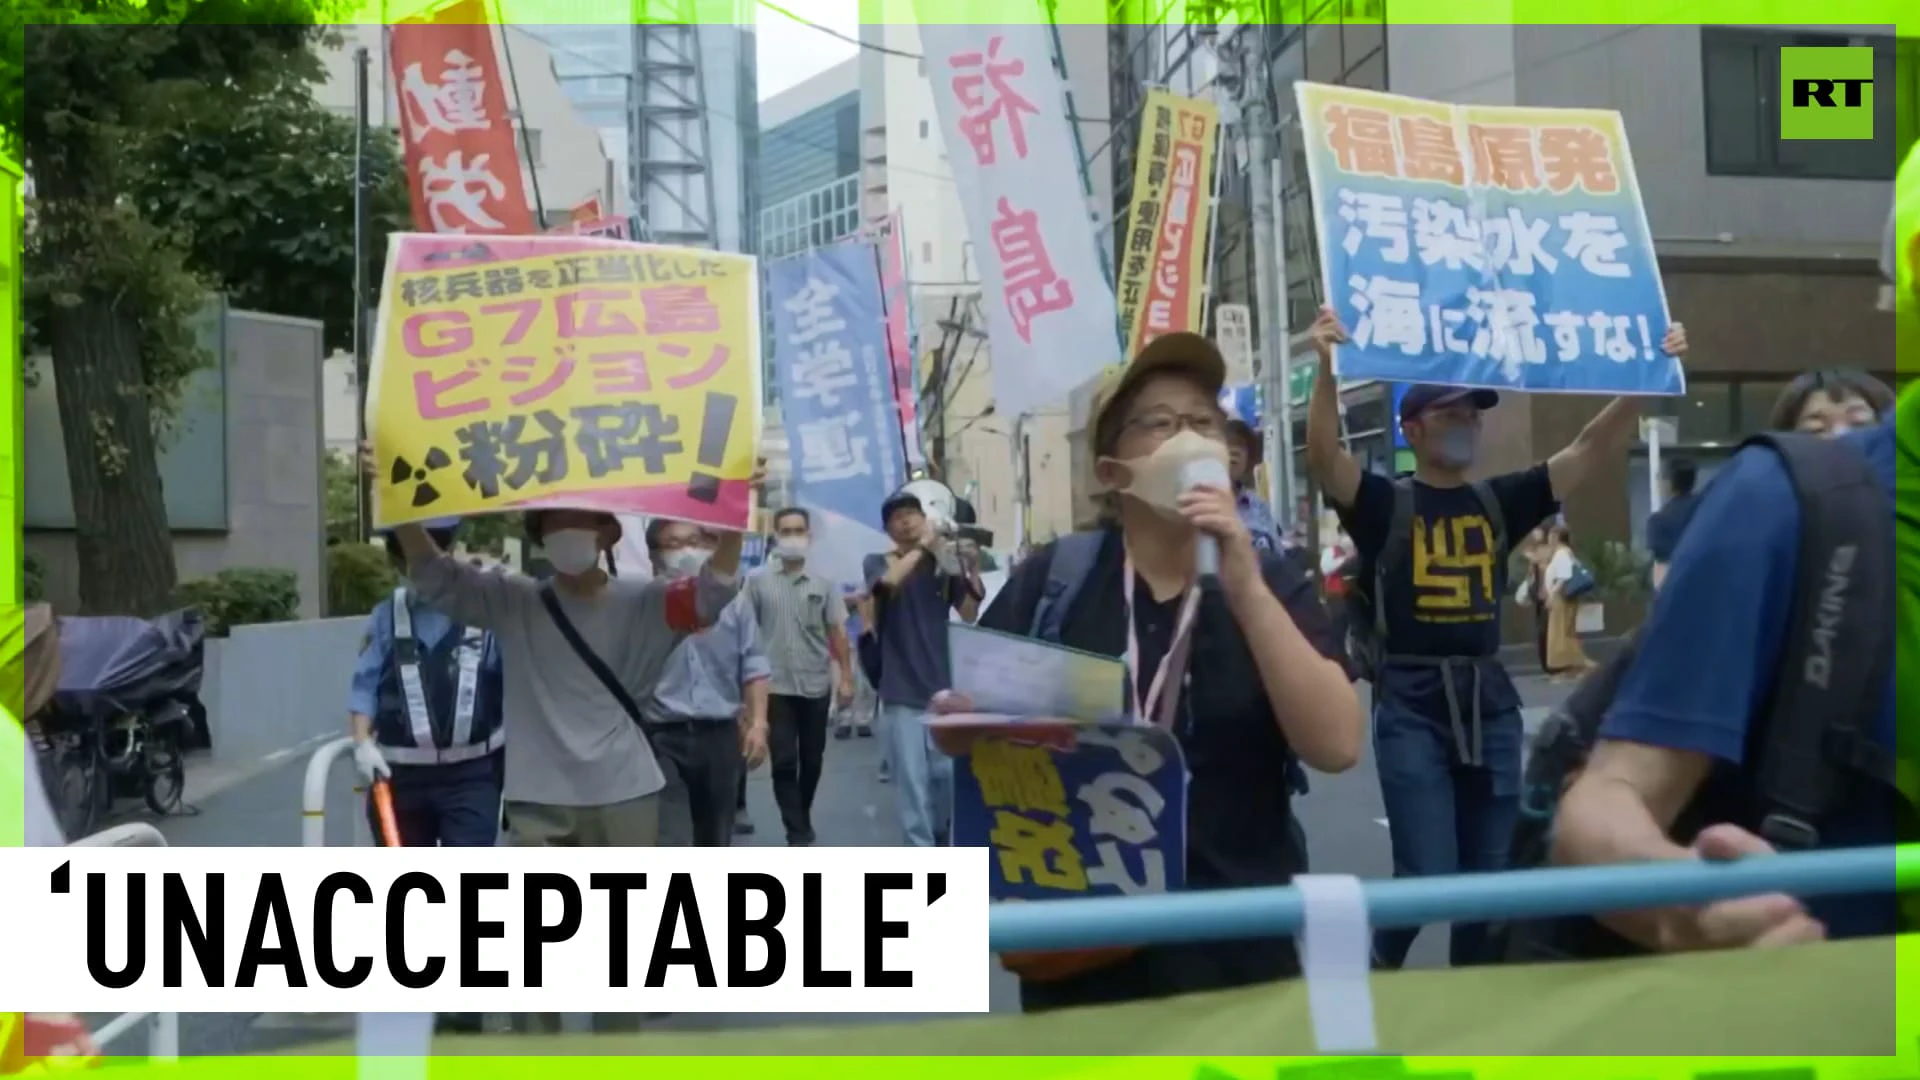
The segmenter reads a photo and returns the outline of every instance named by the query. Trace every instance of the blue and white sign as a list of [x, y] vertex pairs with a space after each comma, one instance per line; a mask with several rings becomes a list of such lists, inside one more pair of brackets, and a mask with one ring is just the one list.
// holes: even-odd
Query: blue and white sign
[[768, 288], [775, 338], [776, 381], [783, 424], [790, 439], [794, 500], [814, 514], [810, 568], [840, 582], [859, 582], [863, 556], [891, 546], [879, 524], [881, 502], [906, 482], [904, 450], [894, 404], [878, 258], [874, 245], [855, 241], [820, 249], [768, 266]]
[[1296, 84], [1326, 292], [1351, 337], [1335, 354], [1339, 378], [1438, 383], [1537, 392], [1678, 395], [1686, 390], [1682, 365], [1661, 347], [1671, 319], [1621, 117], [1614, 111], [1452, 105], [1409, 97], [1301, 82]]
[[1258, 430], [1261, 423], [1261, 389], [1257, 384], [1225, 386], [1220, 392], [1219, 405], [1230, 419], [1237, 419]]

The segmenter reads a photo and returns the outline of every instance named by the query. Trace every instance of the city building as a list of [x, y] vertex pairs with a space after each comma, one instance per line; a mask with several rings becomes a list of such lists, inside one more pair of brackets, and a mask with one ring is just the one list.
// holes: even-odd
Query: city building
[[[516, 128], [520, 129], [523, 179], [528, 198], [551, 225], [564, 221], [573, 207], [595, 197], [608, 206], [614, 194], [613, 170], [598, 130], [583, 118], [562, 88], [552, 54], [541, 40], [521, 28], [494, 28], [496, 50], [511, 50], [514, 87], [507, 88]], [[317, 102], [342, 115], [354, 115], [354, 51], [364, 46], [369, 52], [370, 122], [399, 134], [400, 116], [388, 54], [389, 34], [379, 25], [338, 26], [339, 43], [320, 52], [327, 77], [313, 90]]]
[[845, 176], [857, 174], [859, 163], [860, 68], [858, 58], [850, 58], [760, 102], [762, 145], [762, 199], [767, 208]]
[[[1314, 11], [1293, 10], [1266, 33], [1283, 180], [1284, 265], [1295, 367], [1310, 361], [1303, 333], [1320, 302], [1321, 284], [1293, 94], [1295, 80], [1344, 84], [1457, 103], [1615, 109], [1624, 119], [1672, 316], [1689, 328], [1688, 395], [1648, 402], [1647, 412], [1677, 420], [1678, 451], [1701, 460], [1705, 471], [1759, 427], [1786, 381], [1807, 368], [1845, 364], [1894, 380], [1892, 320], [1875, 310], [1879, 279], [1876, 263], [1896, 163], [1913, 140], [1920, 81], [1914, 40], [1886, 37], [1884, 28], [1635, 26], [1388, 26], [1378, 0], [1305, 1]], [[1878, 52], [1883, 120], [1872, 143], [1800, 145], [1780, 140], [1775, 107], [1780, 46], [1870, 45]], [[1543, 459], [1568, 443], [1603, 403], [1589, 397], [1511, 394], [1487, 419], [1482, 467], [1497, 472]], [[1264, 307], [1253, 294], [1248, 184], [1265, 181], [1266, 166], [1248, 161], [1244, 131], [1230, 130], [1214, 265], [1216, 300], [1253, 303], [1257, 328]], [[1639, 541], [1650, 502], [1646, 452], [1638, 448], [1627, 461], [1594, 478], [1567, 506], [1568, 518], [1583, 537]], [[1149, 83], [1198, 85], [1186, 71], [1213, 54], [1210, 47], [1182, 48], [1187, 40], [1221, 38], [1184, 27], [1115, 26], [1115, 85]], [[1356, 382], [1342, 388], [1346, 430], [1357, 456], [1382, 472], [1409, 466], [1397, 449], [1392, 386]], [[1117, 107], [1116, 141], [1136, 141], [1139, 106]], [[1311, 378], [1297, 380], [1290, 396], [1303, 403]], [[1304, 442], [1304, 410], [1296, 410], [1295, 446]], [[1116, 161], [1116, 214], [1125, 211]]]
[[[211, 362], [185, 379], [168, 436], [158, 448], [158, 466], [178, 576], [184, 582], [232, 569], [281, 569], [293, 572], [299, 586], [301, 618], [320, 618], [326, 605], [321, 382], [322, 328], [318, 321], [230, 309], [216, 296], [193, 326]], [[29, 377], [21, 393], [21, 512], [26, 556], [45, 600], [64, 613], [78, 612], [80, 591], [75, 511], [53, 365], [48, 355], [25, 357]]]
[[551, 51], [560, 86], [584, 119], [600, 132], [617, 176], [614, 212], [639, 216], [658, 241], [747, 252], [757, 251], [760, 159], [756, 43], [752, 4], [737, 0], [728, 22], [709, 22], [716, 10], [703, 3], [696, 18], [678, 19], [656, 9], [653, 20], [626, 25], [555, 25], [524, 28]]
[[[1016, 433], [1016, 419], [995, 414], [991, 390], [991, 352], [975, 254], [953, 180], [916, 25], [863, 25], [860, 55], [861, 214], [869, 224], [899, 213], [919, 342], [921, 426], [928, 457], [943, 480], [974, 504], [982, 526], [995, 532], [995, 546], [1010, 550], [1022, 532], [1038, 542], [1072, 530], [1077, 521], [1071, 496], [1074, 461], [1068, 438], [1070, 401], [1029, 417]], [[1092, 190], [1089, 207], [1110, 256], [1111, 175], [1101, 163], [1109, 133], [1108, 39], [1103, 25], [1063, 25], [1058, 30], [1080, 141], [1088, 159]]]
[[[859, 203], [859, 137], [860, 91], [858, 60], [851, 58], [759, 103], [761, 125], [759, 253], [764, 265], [857, 235], [863, 225]], [[771, 405], [776, 384], [771, 306], [763, 305], [763, 392]], [[774, 426], [771, 433], [784, 447], [784, 432]], [[803, 28], [792, 33], [812, 33]]]

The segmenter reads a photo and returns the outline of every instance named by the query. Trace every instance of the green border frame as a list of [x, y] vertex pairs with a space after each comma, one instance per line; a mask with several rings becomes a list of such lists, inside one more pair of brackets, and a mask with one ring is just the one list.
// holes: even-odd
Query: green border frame
[[[1913, 948], [1902, 948], [1896, 981], [1901, 1053], [1882, 1058], [1475, 1058], [1471, 1059], [1081, 1058], [994, 1058], [997, 1080], [1038, 1078], [1226, 1080], [1409, 1077], [1489, 1080], [1538, 1076], [1631, 1080], [1733, 1080], [1907, 1080], [1920, 1077], [1920, 990]], [[1388, 23], [1400, 25], [1758, 25], [1798, 23], [1815, 12], [1802, 0], [1695, 0], [1691, 3], [1642, 5], [1608, 0], [1388, 0]], [[972, 1078], [981, 1067], [967, 1058], [654, 1058], [637, 1065], [632, 1059], [549, 1056], [541, 1067], [557, 1080], [625, 1079], [638, 1067], [652, 1076], [800, 1076], [855, 1080], [860, 1077]], [[852, 0], [865, 23], [1026, 23], [1046, 21], [1041, 0]], [[498, 0], [501, 20], [526, 24], [625, 24], [648, 7], [644, 0]], [[1920, 33], [1920, 5], [1898, 0], [1830, 0], [1817, 11], [1823, 25], [1891, 26], [1900, 37]], [[0, 846], [19, 846], [23, 821], [20, 787], [22, 745], [17, 724], [0, 724]], [[107, 1070], [116, 1074], [141, 1068], [197, 1078], [252, 1077], [263, 1065], [255, 1057], [227, 1057], [148, 1067], [138, 1059], [108, 1059]], [[376, 23], [406, 18], [438, 5], [422, 0], [321, 0], [337, 23]], [[530, 1067], [520, 1058], [447, 1056], [426, 1063], [436, 1078], [518, 1078]], [[20, 616], [20, 519], [16, 497], [0, 562], [0, 616], [17, 626]], [[275, 1057], [269, 1067], [283, 1080], [319, 1080], [356, 1074], [355, 1057]], [[19, 494], [20, 421], [17, 393], [0, 393], [0, 433], [14, 448], [14, 468], [0, 480], [0, 497]], [[1106, 0], [1057, 0], [1052, 18], [1062, 24], [1107, 24], [1110, 16]], [[732, 22], [734, 0], [662, 0], [677, 20], [692, 11], [703, 24]], [[0, 364], [10, 392], [22, 381], [19, 337], [0, 339]], [[22, 237], [15, 231], [2, 258], [20, 266]], [[1, 279], [17, 290], [19, 275]], [[0, 303], [19, 304], [17, 291]]]

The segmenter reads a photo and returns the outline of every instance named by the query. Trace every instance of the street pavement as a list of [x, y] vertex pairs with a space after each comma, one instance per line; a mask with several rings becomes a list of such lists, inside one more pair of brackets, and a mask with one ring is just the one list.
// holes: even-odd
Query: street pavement
[[[303, 748], [250, 770], [190, 773], [186, 797], [194, 812], [158, 820], [131, 814], [119, 820], [153, 820], [172, 846], [298, 846], [301, 841], [300, 797], [309, 753]], [[1392, 875], [1388, 838], [1370, 744], [1356, 769], [1338, 776], [1312, 774], [1310, 794], [1295, 804], [1307, 837], [1312, 871], [1381, 879]], [[892, 787], [879, 783], [877, 739], [829, 740], [814, 823], [822, 846], [896, 846]], [[230, 1055], [280, 1050], [350, 1033], [353, 1017], [315, 1014], [192, 1014], [181, 1017], [183, 1055]], [[806, 1023], [900, 1022], [902, 1017], [890, 1014], [828, 1017], [815, 1014], [683, 1014], [650, 1018], [648, 1028], [681, 1030], [741, 1028]], [[349, 758], [342, 756], [330, 776], [325, 829], [329, 847], [369, 843]], [[785, 842], [764, 768], [749, 780], [749, 815], [757, 830], [737, 843], [769, 846]], [[1518, 677], [1529, 733], [1571, 690], [1538, 675]], [[1409, 957], [1409, 966], [1434, 967], [1445, 964], [1445, 934], [1432, 927], [1422, 934]], [[991, 1005], [994, 1012], [1018, 1012], [1017, 984], [993, 960], [983, 958], [993, 969]], [[141, 1054], [137, 1035], [109, 1052]], [[89, 1017], [95, 1030], [111, 1017]], [[211, 786], [196, 787], [196, 779], [211, 779]]]

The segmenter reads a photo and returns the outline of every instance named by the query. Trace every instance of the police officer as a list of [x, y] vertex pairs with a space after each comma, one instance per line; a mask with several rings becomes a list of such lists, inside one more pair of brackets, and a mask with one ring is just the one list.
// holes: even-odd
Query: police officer
[[[504, 744], [501, 660], [492, 635], [454, 624], [447, 616], [416, 601], [404, 585], [373, 611], [352, 683], [350, 707], [355, 763], [366, 783], [389, 779], [395, 822], [402, 846], [494, 846], [497, 841], [501, 801], [501, 749]], [[442, 519], [426, 524], [430, 534], [443, 549], [451, 548], [458, 519]], [[377, 842], [385, 843], [371, 798], [367, 810]], [[385, 540], [391, 557], [401, 559], [396, 539], [389, 533]]]

